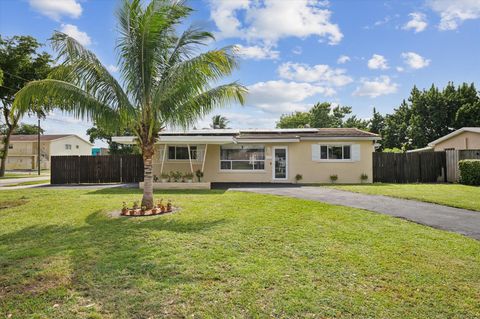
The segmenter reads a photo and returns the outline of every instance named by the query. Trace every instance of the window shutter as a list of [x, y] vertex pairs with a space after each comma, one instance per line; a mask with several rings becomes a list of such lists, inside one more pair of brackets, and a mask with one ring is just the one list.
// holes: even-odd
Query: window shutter
[[361, 159], [361, 151], [360, 144], [354, 144], [351, 146], [352, 156], [352, 160], [355, 161], [360, 161]]
[[319, 161], [320, 159], [320, 145], [316, 144], [312, 144], [312, 161]]

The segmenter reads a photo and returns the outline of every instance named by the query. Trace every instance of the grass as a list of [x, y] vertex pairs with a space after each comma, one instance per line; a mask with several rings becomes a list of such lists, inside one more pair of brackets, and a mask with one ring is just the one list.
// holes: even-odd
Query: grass
[[480, 211], [480, 187], [470, 186], [458, 184], [387, 184], [377, 183], [375, 184], [353, 185], [327, 185], [330, 187], [343, 190], [361, 193], [390, 196], [400, 198], [410, 199], [466, 209]]
[[49, 179], [44, 179], [46, 180], [39, 180], [33, 181], [21, 182], [13, 184], [2, 185], [1, 187], [7, 187], [24, 186], [35, 185], [49, 183]]
[[[109, 218], [107, 212], [120, 208], [122, 201], [131, 202], [141, 197], [139, 191], [130, 189], [87, 190], [30, 189], [0, 192], [0, 238], [0, 308], [4, 315], [14, 318], [91, 318], [234, 317], [400, 318], [480, 318], [480, 242], [455, 234], [430, 228], [387, 216], [354, 209], [283, 197], [236, 192], [208, 191], [173, 191], [156, 196], [171, 200], [182, 209], [173, 214], [154, 217], [132, 218]], [[18, 207], [12, 207], [12, 201], [20, 201]]]
[[[24, 178], [26, 178], [39, 177], [38, 173], [35, 171], [31, 171], [33, 172], [23, 173], [14, 173], [6, 172], [4, 176], [2, 177], [0, 177], [0, 181], [2, 179]], [[41, 173], [40, 177], [46, 176], [50, 175], [49, 174], [49, 170], [42, 170]]]

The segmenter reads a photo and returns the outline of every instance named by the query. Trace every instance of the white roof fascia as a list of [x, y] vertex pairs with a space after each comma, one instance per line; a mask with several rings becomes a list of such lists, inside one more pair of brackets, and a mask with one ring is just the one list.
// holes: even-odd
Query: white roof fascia
[[234, 139], [233, 136], [161, 136], [157, 139], [156, 144], [180, 143], [185, 144], [225, 144], [234, 143]]
[[428, 142], [428, 146], [433, 147], [437, 144], [444, 141], [449, 139], [464, 132], [469, 132], [480, 133], [480, 128], [478, 127], [463, 127], [442, 137], [429, 143]]
[[300, 142], [300, 140], [299, 138], [283, 139], [264, 139], [258, 138], [260, 139], [235, 139], [235, 143], [239, 144], [250, 143], [291, 143]]
[[304, 140], [311, 140], [316, 141], [314, 140], [326, 141], [330, 140], [341, 141], [362, 140], [370, 140], [374, 141], [381, 140], [381, 138], [379, 137], [302, 137], [299, 139]]
[[131, 136], [116, 136], [112, 137], [112, 142], [115, 142], [121, 144], [135, 144], [135, 137]]
[[433, 149], [433, 147], [427, 146], [427, 147], [410, 150], [407, 150], [406, 153], [413, 153], [420, 152], [429, 151]]

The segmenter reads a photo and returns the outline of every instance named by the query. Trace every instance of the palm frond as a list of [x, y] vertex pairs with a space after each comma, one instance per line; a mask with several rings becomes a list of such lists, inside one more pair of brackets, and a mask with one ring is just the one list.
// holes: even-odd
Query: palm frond
[[120, 124], [124, 115], [120, 112], [111, 108], [97, 99], [81, 88], [74, 85], [74, 84], [63, 81], [50, 79], [35, 81], [30, 82], [16, 94], [13, 109], [21, 113], [43, 111], [48, 112], [55, 109], [59, 109], [69, 113], [77, 118], [104, 123], [114, 128]]
[[182, 102], [177, 103], [173, 105], [169, 105], [168, 109], [158, 113], [157, 121], [170, 124], [174, 126], [178, 126], [183, 128], [187, 128], [195, 123], [198, 119], [203, 117], [216, 108], [223, 107], [232, 102], [237, 102], [243, 105], [247, 89], [243, 86], [235, 82], [218, 86], [195, 95], [190, 95], [190, 98]]
[[129, 112], [132, 116], [133, 108], [128, 97], [117, 80], [113, 77], [92, 52], [86, 49], [74, 39], [63, 33], [59, 32], [55, 32], [51, 39], [53, 48], [58, 52], [59, 58], [64, 62], [52, 71], [49, 77], [71, 83], [81, 88], [104, 104], [109, 105], [110, 108], [118, 110], [122, 109], [125, 112]]

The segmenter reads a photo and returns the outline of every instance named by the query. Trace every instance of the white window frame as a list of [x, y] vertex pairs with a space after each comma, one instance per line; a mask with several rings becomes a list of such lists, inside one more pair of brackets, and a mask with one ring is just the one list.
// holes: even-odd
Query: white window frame
[[65, 149], [67, 150], [71, 150], [72, 149], [72, 145], [70, 144], [65, 144]]
[[[222, 145], [220, 146], [219, 161], [219, 171], [222, 172], [248, 173], [252, 173], [265, 172], [266, 160], [266, 149], [265, 145], [261, 144], [251, 144], [245, 145], [241, 144], [238, 144], [234, 145]], [[264, 165], [263, 164], [263, 169], [255, 169], [253, 165], [251, 169], [226, 169], [222, 168], [222, 162], [229, 162], [231, 163], [230, 167], [233, 167], [233, 162], [244, 162], [248, 160], [222, 160], [221, 155], [222, 147], [229, 147], [232, 149], [242, 149], [242, 147], [250, 147], [263, 148], [264, 154], [264, 159], [262, 160], [255, 160], [255, 162], [259, 162], [263, 161]]]
[[[337, 143], [333, 144], [328, 144], [324, 143], [326, 144], [318, 144], [319, 146], [319, 158], [318, 162], [353, 162], [353, 156], [352, 152], [353, 148], [353, 144], [349, 143], [341, 144]], [[342, 151], [342, 159], [330, 159], [328, 149], [330, 147], [341, 147]], [[348, 159], [344, 159], [344, 147], [346, 146], [350, 147], [350, 158]], [[322, 147], [327, 147], [327, 158], [321, 158], [322, 150], [321, 152]]]

